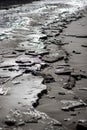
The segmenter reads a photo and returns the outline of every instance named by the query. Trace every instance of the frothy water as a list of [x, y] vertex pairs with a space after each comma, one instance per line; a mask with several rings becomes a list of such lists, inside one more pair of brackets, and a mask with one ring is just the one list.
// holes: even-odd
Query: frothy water
[[[59, 21], [61, 16], [63, 18], [84, 8], [87, 4], [87, 0], [42, 0], [40, 1], [34, 2], [30, 4], [26, 4], [18, 7], [7, 9], [9, 10], [0, 10], [0, 42], [9, 40], [10, 42], [14, 40], [15, 42], [18, 41], [18, 43], [17, 43], [19, 48], [24, 48], [29, 50], [40, 51], [44, 49], [44, 45], [43, 41], [40, 41], [40, 37], [46, 36], [42, 33], [42, 28], [55, 21]], [[24, 75], [21, 80], [21, 82], [19, 78], [18, 82], [20, 82], [20, 84], [18, 86], [20, 92], [22, 92], [22, 93], [19, 94], [23, 96], [23, 91], [28, 90], [28, 93], [27, 98], [29, 98], [28, 104], [29, 102], [30, 106], [36, 99], [37, 101], [37, 94], [41, 92], [44, 89], [46, 89], [46, 86], [42, 84], [42, 82], [43, 78], [39, 77], [32, 77], [30, 74], [26, 79], [26, 75]], [[17, 66], [17, 64], [15, 64], [15, 60], [17, 59], [13, 58], [15, 59], [9, 59], [9, 61], [4, 61], [3, 63], [5, 66], [5, 63], [11, 65]], [[3, 74], [9, 74], [9, 76], [13, 76], [18, 74], [18, 72], [12, 74], [12, 72], [8, 73], [8, 72], [4, 70], [5, 71], [0, 70]], [[42, 64], [40, 63], [34, 63], [37, 65]], [[13, 81], [13, 85], [15, 83], [15, 78]], [[24, 76], [25, 82], [23, 79]], [[17, 90], [14, 91], [14, 92], [15, 93]], [[20, 75], [20, 70], [19, 73]], [[27, 79], [28, 77], [28, 81]], [[17, 79], [16, 81], [17, 83]], [[21, 97], [20, 95], [19, 97]], [[36, 67], [37, 69], [37, 66]]]
[[[59, 15], [63, 13], [64, 12], [68, 13], [66, 14], [74, 13], [78, 10], [82, 9], [83, 8], [87, 5], [87, 1], [85, 0], [53, 0], [55, 1], [49, 0], [47, 0], [43, 1], [33, 2], [32, 4], [28, 4], [14, 8], [12, 8], [8, 10], [0, 10], [0, 40], [9, 39], [7, 38], [13, 39], [17, 38], [16, 36], [18, 35], [20, 37], [22, 31], [26, 32], [21, 37], [25, 38], [25, 40], [30, 39], [31, 35], [29, 38], [29, 36], [31, 33], [37, 35], [37, 39], [42, 34], [41, 31], [41, 26], [43, 26], [54, 21], [55, 19], [59, 19]], [[62, 15], [62, 17], [65, 17], [65, 15]]]

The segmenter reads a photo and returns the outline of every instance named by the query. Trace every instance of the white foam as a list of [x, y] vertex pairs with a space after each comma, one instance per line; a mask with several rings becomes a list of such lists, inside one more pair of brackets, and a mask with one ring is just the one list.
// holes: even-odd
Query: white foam
[[[8, 37], [9, 38], [11, 37], [12, 38], [14, 30], [20, 29], [20, 28], [25, 30], [29, 30], [29, 27], [33, 26], [32, 27], [33, 33], [36, 33], [40, 32], [40, 28], [38, 27], [37, 26], [38, 22], [40, 22], [40, 20], [43, 25], [45, 24], [46, 26], [46, 23], [50, 23], [56, 19], [54, 18], [57, 18], [59, 13], [63, 13], [63, 12], [67, 11], [67, 13], [72, 13], [78, 10], [78, 8], [85, 8], [83, 7], [87, 5], [87, 0], [60, 0], [62, 1], [58, 0], [53, 0], [55, 1], [51, 0], [46, 1], [48, 0], [43, 1], [44, 0], [40, 1], [31, 3], [33, 4], [28, 4], [18, 7], [7, 10], [0, 10], [0, 39], [2, 40]], [[70, 5], [70, 7], [62, 8], [64, 7], [60, 8], [59, 8], [55, 5], [59, 3], [64, 4], [66, 4]], [[44, 17], [40, 19], [40, 16], [42, 15], [46, 16], [47, 14], [47, 17], [44, 21]], [[31, 25], [32, 23], [32, 19], [33, 21], [36, 25]], [[36, 32], [35, 27], [36, 26], [38, 31]], [[2, 37], [2, 34], [4, 34], [4, 37]], [[66, 17], [63, 15], [62, 15], [62, 16]], [[29, 32], [31, 32], [30, 30]]]

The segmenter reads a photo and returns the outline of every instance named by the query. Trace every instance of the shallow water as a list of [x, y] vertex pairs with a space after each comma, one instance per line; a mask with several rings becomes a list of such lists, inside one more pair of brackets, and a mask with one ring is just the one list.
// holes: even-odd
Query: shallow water
[[24, 41], [29, 40], [33, 42], [38, 42], [40, 36], [42, 35], [41, 30], [42, 27], [47, 25], [47, 24], [51, 23], [56, 20], [59, 20], [60, 18], [59, 16], [65, 17], [68, 14], [74, 13], [78, 10], [82, 9], [86, 4], [87, 6], [87, 1], [85, 0], [53, 0], [55, 1], [49, 0], [41, 0], [41, 1], [30, 3], [32, 4], [27, 4], [14, 8], [8, 9], [10, 10], [0, 10], [0, 40], [11, 39], [17, 39], [21, 38]]

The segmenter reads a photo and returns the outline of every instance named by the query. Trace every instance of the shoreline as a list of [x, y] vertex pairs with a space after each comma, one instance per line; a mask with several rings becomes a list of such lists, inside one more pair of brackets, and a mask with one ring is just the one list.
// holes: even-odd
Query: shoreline
[[[48, 63], [50, 65], [44, 69], [41, 70], [43, 71], [39, 74], [41, 75], [45, 74], [45, 76], [42, 76], [45, 78], [44, 83], [45, 84], [47, 85], [48, 93], [48, 95], [44, 95], [41, 99], [37, 99], [39, 100], [39, 104], [36, 108], [36, 109], [41, 111], [44, 112], [44, 108], [48, 109], [47, 110], [47, 111], [45, 110], [48, 115], [51, 115], [55, 120], [55, 116], [60, 122], [65, 115], [66, 118], [66, 116], [65, 112], [62, 111], [62, 113], [60, 111], [62, 106], [60, 102], [59, 103], [60, 99], [64, 96], [62, 95], [67, 95], [66, 98], [67, 100], [69, 97], [71, 101], [73, 99], [73, 95], [71, 90], [64, 89], [62, 88], [63, 84], [64, 81], [65, 81], [69, 78], [68, 74], [67, 76], [63, 75], [59, 75], [55, 74], [56, 67], [60, 67], [68, 66], [69, 58], [70, 54], [64, 49], [62, 51], [61, 47], [67, 45], [68, 43], [63, 41], [62, 43], [60, 38], [59, 40], [60, 34], [61, 36], [62, 31], [68, 28], [67, 25], [72, 23], [70, 22], [74, 20], [73, 19], [77, 20], [78, 18], [84, 19], [79, 15], [78, 14], [77, 19], [73, 18], [69, 19], [68, 17], [66, 21], [64, 21], [63, 20], [64, 24], [62, 28], [60, 28], [60, 32], [58, 32], [57, 36], [51, 37], [49, 35], [49, 37], [48, 41], [44, 40], [44, 41], [48, 43], [46, 47], [47, 50], [50, 50], [50, 52], [47, 56], [45, 53], [42, 57], [42, 60]], [[61, 128], [61, 129], [65, 130], [69, 129], [70, 128], [72, 130], [70, 127], [73, 126], [71, 125], [68, 127], [67, 123], [63, 124], [63, 125], [65, 128], [61, 127], [61, 125], [61, 123], [58, 124], [55, 124], [57, 128], [53, 128], [55, 129], [53, 130]], [[36, 130], [38, 130], [38, 129], [40, 126], [41, 125], [39, 121], [39, 125], [30, 123], [32, 129], [34, 130], [33, 125], [37, 126], [36, 127]], [[22, 128], [27, 130], [30, 127], [24, 126]], [[43, 128], [39, 128], [42, 130], [44, 128], [45, 130], [45, 126], [41, 127]], [[38, 73], [32, 73], [34, 74], [39, 75]], [[53, 54], [53, 57], [50, 56], [52, 55], [49, 55], [52, 54]], [[48, 127], [51, 127], [51, 123], [50, 126]], [[59, 94], [59, 95], [56, 94], [60, 93]], [[59, 100], [58, 101], [58, 102], [55, 101]], [[52, 113], [52, 114], [49, 113], [53, 112]], [[71, 114], [74, 115], [74, 113]], [[69, 118], [65, 119], [68, 120], [68, 119]], [[50, 128], [49, 128], [50, 130], [52, 129]], [[68, 115], [69, 116], [70, 112]], [[58, 115], [59, 117], [56, 116]], [[9, 129], [8, 127], [7, 130]], [[64, 80], [63, 82], [63, 78]], [[72, 97], [71, 95], [72, 93]], [[62, 97], [60, 97], [61, 95]], [[55, 105], [55, 109], [54, 107]], [[62, 116], [60, 115], [62, 114]], [[46, 125], [48, 125], [47, 123]], [[61, 65], [62, 63], [62, 66]], [[41, 98], [41, 95], [40, 96]]]
[[[37, 110], [45, 112], [46, 114], [55, 119], [60, 121], [65, 126], [70, 130], [80, 130], [77, 128], [79, 120], [83, 120], [83, 123], [81, 122], [83, 126], [82, 129], [86, 129], [85, 128], [84, 122], [87, 122], [87, 117], [86, 112], [87, 114], [86, 101], [86, 96], [87, 92], [85, 91], [87, 87], [86, 85], [87, 83], [87, 77], [85, 77], [81, 78], [79, 73], [82, 71], [85, 76], [87, 75], [87, 67], [86, 56], [87, 58], [86, 47], [87, 43], [86, 42], [86, 37], [84, 38], [85, 37], [81, 38], [86, 34], [86, 29], [87, 25], [86, 23], [87, 17], [87, 13], [86, 16], [81, 18], [81, 19], [74, 21], [66, 25], [66, 27], [63, 31], [58, 37], [59, 40], [61, 40], [61, 47], [67, 52], [68, 56], [66, 54], [67, 63], [65, 59], [62, 63], [62, 61], [57, 61], [49, 64], [51, 64], [50, 67], [49, 67], [44, 70], [43, 69], [43, 73], [48, 73], [52, 75], [55, 81], [56, 82], [50, 83], [46, 83], [48, 91], [48, 94], [43, 96], [41, 100], [40, 98], [39, 105], [37, 106]], [[72, 81], [70, 81], [72, 86], [70, 86], [64, 87], [64, 84], [67, 83], [67, 77], [69, 80], [69, 76], [72, 74], [68, 74], [67, 71], [62, 73], [61, 73], [61, 66], [62, 68], [66, 66], [68, 66], [67, 65], [72, 68], [77, 72], [74, 72], [74, 84], [72, 79]], [[65, 103], [66, 105], [70, 100], [71, 102], [76, 101], [79, 103], [80, 99], [86, 106], [81, 107], [78, 105], [77, 109], [71, 110], [67, 109], [62, 109]], [[57, 67], [59, 69], [58, 72], [60, 71], [60, 73], [57, 73], [57, 75], [53, 74], [53, 72], [54, 74]], [[86, 45], [85, 46], [85, 51], [82, 47], [82, 44]], [[52, 45], [57, 47], [55, 47], [55, 48], [59, 47], [57, 46], [59, 45]], [[75, 42], [77, 42], [75, 46], [74, 41]], [[75, 37], [78, 36], [80, 37]], [[81, 42], [83, 41], [84, 43]], [[74, 45], [70, 45], [73, 44], [74, 44]], [[80, 84], [80, 89], [79, 87]], [[82, 89], [83, 91], [80, 90]], [[77, 31], [76, 29], [77, 27]], [[82, 54], [82, 58], [81, 57]], [[78, 64], [79, 62], [79, 66]], [[69, 85], [68, 83], [67, 85]], [[71, 106], [73, 106], [72, 104]], [[80, 32], [81, 31], [83, 32]], [[84, 58], [86, 59], [83, 59]], [[82, 60], [82, 63], [81, 61]], [[61, 103], [62, 102], [64, 103]]]

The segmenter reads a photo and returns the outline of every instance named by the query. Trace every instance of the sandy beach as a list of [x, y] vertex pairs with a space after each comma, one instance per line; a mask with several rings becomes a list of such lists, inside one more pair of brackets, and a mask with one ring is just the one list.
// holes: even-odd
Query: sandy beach
[[[17, 30], [15, 29], [4, 35], [2, 33], [0, 36], [0, 97], [0, 130], [87, 130], [87, 10], [86, 8], [83, 10], [77, 11], [76, 14], [71, 14], [67, 16], [67, 13], [65, 12], [66, 17], [61, 17], [61, 21], [54, 20], [50, 23], [46, 15], [44, 21], [44, 16], [38, 14], [38, 18], [37, 19], [34, 13], [28, 14], [30, 16], [34, 17], [36, 21], [31, 21], [31, 25], [20, 29], [19, 23]], [[48, 22], [44, 27], [41, 22], [45, 23], [45, 20], [48, 20]], [[36, 45], [33, 46], [29, 43], [33, 43]], [[41, 32], [38, 31], [41, 27]], [[24, 20], [28, 21], [26, 17]], [[24, 24], [20, 22], [23, 27]], [[65, 9], [68, 5], [65, 5]], [[47, 7], [45, 9], [49, 11]], [[27, 29], [25, 28], [29, 28], [29, 32]], [[19, 11], [19, 8], [16, 9]], [[31, 28], [34, 27], [34, 30]], [[21, 16], [21, 12], [19, 15]], [[37, 24], [35, 23], [37, 20]], [[38, 34], [35, 32], [39, 32]], [[52, 18], [52, 16], [49, 17]]]

